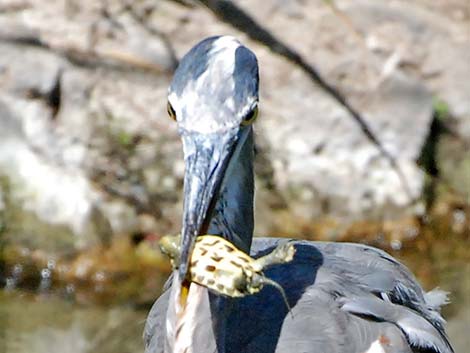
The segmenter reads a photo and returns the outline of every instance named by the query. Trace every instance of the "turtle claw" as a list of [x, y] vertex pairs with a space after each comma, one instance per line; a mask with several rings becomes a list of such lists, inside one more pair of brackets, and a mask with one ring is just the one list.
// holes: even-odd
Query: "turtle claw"
[[295, 248], [293, 243], [291, 242], [293, 241], [286, 241], [281, 243], [274, 249], [272, 253], [271, 253], [273, 257], [277, 259], [278, 263], [284, 263], [292, 261], [294, 257], [295, 252]]
[[276, 248], [270, 253], [256, 260], [257, 263], [261, 269], [265, 269], [267, 267], [278, 264], [283, 264], [292, 261], [294, 257], [295, 253], [295, 249], [294, 245], [292, 241], [288, 240], [289, 241], [284, 241], [278, 244]]

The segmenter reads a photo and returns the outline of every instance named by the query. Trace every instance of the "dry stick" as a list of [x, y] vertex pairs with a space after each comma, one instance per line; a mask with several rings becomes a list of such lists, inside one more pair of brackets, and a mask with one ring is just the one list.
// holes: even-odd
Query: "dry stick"
[[252, 39], [268, 47], [271, 51], [284, 57], [301, 68], [306, 74], [344, 108], [348, 111], [359, 126], [364, 135], [372, 142], [383, 156], [387, 159], [399, 178], [405, 192], [410, 199], [413, 200], [413, 196], [405, 176], [394, 156], [387, 151], [380, 142], [359, 112], [349, 104], [343, 95], [330, 84], [324, 80], [316, 69], [308, 63], [296, 52], [288, 46], [279, 40], [267, 30], [260, 25], [249, 15], [229, 0], [199, 0], [204, 5], [223, 21], [228, 23], [239, 30], [245, 33]]

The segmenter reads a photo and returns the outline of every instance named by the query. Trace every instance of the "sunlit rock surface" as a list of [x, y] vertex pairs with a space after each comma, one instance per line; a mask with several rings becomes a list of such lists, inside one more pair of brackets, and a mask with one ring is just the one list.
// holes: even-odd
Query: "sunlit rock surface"
[[[257, 232], [263, 234], [277, 232], [294, 234], [320, 219], [325, 220], [337, 233], [343, 230], [337, 225], [366, 220], [408, 219], [423, 210], [421, 202], [416, 202], [424, 193], [425, 175], [416, 162], [428, 140], [437, 100], [446, 103], [440, 107], [446, 123], [458, 136], [433, 155], [442, 173], [457, 192], [465, 196], [469, 162], [464, 150], [469, 138], [470, 105], [469, 39], [466, 31], [469, 12], [462, 1], [434, 4], [425, 1], [384, 3], [369, 0], [353, 1], [276, 1], [268, 3], [244, 0], [234, 2], [280, 40], [295, 50], [347, 99], [362, 115], [382, 145], [397, 160], [403, 180], [375, 145], [370, 142], [347, 111], [292, 63], [216, 17], [206, 7], [169, 1], [128, 3], [123, 1], [51, 1], [46, 4], [12, 0], [0, 4], [0, 168], [3, 202], [11, 212], [5, 218], [11, 229], [23, 229], [11, 237], [22, 242], [33, 234], [60, 240], [61, 248], [78, 248], [97, 243], [107, 243], [111, 235], [152, 230], [158, 233], [178, 231], [183, 168], [180, 146], [174, 124], [166, 116], [166, 91], [177, 60], [196, 42], [209, 35], [233, 34], [254, 50], [259, 58], [261, 78], [261, 113], [257, 123], [258, 162]], [[151, 230], [142, 219], [154, 219]]]

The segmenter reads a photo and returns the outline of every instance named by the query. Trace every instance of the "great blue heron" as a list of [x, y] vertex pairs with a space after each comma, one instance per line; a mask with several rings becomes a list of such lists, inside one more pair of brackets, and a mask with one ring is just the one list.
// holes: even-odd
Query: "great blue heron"
[[341, 352], [347, 353], [424, 352], [447, 353], [454, 352], [444, 332], [444, 322], [438, 310], [446, 300], [445, 293], [437, 291], [424, 292], [409, 270], [383, 251], [359, 244], [295, 241], [296, 254], [292, 262], [270, 268], [265, 274], [284, 288], [291, 310], [291, 316], [276, 288], [266, 287], [260, 293], [242, 298], [229, 298], [217, 295], [198, 285], [185, 281], [190, 256], [196, 237], [207, 233], [221, 236], [253, 256], [258, 257], [274, 249], [280, 240], [273, 238], [253, 238], [253, 207], [254, 185], [253, 166], [254, 150], [252, 122], [258, 112], [258, 68], [256, 56], [233, 37], [222, 36], [205, 39], [190, 50], [181, 60], [169, 89], [168, 112], [176, 121], [182, 139], [185, 163], [184, 202], [180, 264], [148, 316], [144, 336], [147, 353], [213, 353], [266, 353], [270, 352], [289, 353], [318, 353]]

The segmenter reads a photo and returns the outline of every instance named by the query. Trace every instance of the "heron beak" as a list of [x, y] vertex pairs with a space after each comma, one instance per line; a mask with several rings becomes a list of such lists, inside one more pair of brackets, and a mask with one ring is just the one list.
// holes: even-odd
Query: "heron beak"
[[185, 281], [194, 244], [197, 236], [206, 233], [209, 226], [210, 215], [215, 204], [220, 187], [223, 180], [226, 168], [230, 160], [236, 145], [238, 129], [233, 129], [220, 134], [182, 133], [183, 146], [185, 161], [184, 196], [180, 262], [178, 271], [180, 280]]

